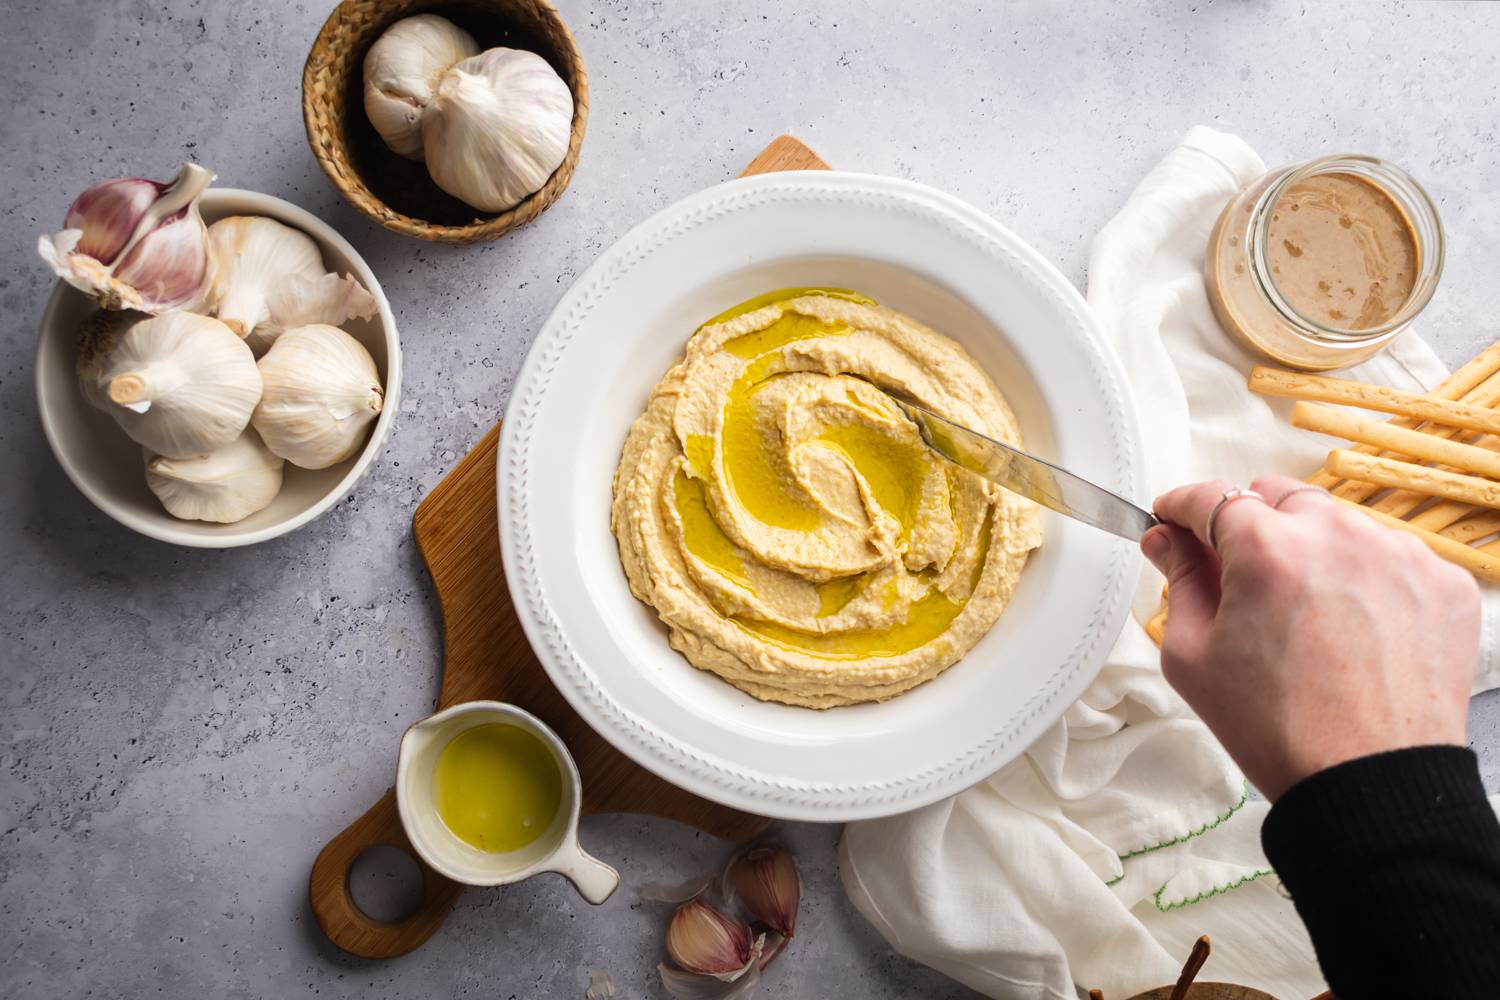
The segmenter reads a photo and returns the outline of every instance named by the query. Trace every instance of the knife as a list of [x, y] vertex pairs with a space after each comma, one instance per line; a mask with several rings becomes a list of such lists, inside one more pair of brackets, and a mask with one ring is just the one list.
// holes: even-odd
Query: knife
[[1057, 466], [949, 420], [880, 386], [915, 423], [928, 446], [942, 457], [1005, 488], [1068, 517], [1138, 543], [1146, 531], [1160, 522], [1152, 513], [1111, 492]]

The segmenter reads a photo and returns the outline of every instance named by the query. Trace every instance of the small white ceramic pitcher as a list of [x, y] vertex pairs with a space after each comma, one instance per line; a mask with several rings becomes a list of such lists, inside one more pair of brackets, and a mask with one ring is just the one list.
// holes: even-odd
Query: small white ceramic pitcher
[[[396, 794], [400, 819], [413, 848], [430, 867], [454, 881], [479, 886], [510, 884], [542, 872], [556, 872], [569, 879], [588, 902], [598, 905], [608, 898], [620, 882], [616, 870], [584, 852], [578, 844], [577, 832], [581, 805], [581, 780], [577, 766], [562, 740], [536, 717], [512, 705], [494, 701], [473, 701], [452, 706], [412, 725], [402, 739], [397, 767]], [[513, 725], [537, 737], [550, 750], [563, 782], [563, 801], [556, 817], [547, 830], [531, 844], [512, 852], [485, 852], [459, 839], [444, 824], [435, 805], [433, 775], [438, 756], [453, 738], [469, 728], [494, 723]]]

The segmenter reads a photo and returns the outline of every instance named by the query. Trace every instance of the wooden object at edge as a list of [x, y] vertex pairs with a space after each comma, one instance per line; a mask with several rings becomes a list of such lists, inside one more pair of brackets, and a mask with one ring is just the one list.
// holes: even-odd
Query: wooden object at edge
[[[492, 428], [420, 504], [413, 519], [413, 533], [429, 569], [442, 610], [444, 627], [444, 670], [438, 708], [469, 700], [492, 699], [516, 703], [539, 717], [561, 735], [577, 761], [584, 782], [583, 813], [635, 812], [675, 819], [722, 838], [740, 840], [756, 837], [770, 821], [707, 801], [678, 788], [633, 763], [592, 730], [568, 705], [537, 661], [511, 605], [501, 566], [498, 535], [495, 474], [499, 427]], [[439, 875], [417, 859], [401, 827], [393, 788], [387, 790], [380, 800], [323, 848], [312, 867], [308, 896], [318, 926], [340, 949], [365, 958], [390, 958], [415, 950], [439, 928], [465, 887]], [[415, 911], [398, 922], [375, 921], [356, 907], [348, 888], [349, 869], [364, 851], [379, 844], [395, 847], [416, 858], [423, 876], [423, 895]], [[781, 135], [756, 156], [741, 176], [778, 171], [828, 169], [828, 164], [795, 137]]]

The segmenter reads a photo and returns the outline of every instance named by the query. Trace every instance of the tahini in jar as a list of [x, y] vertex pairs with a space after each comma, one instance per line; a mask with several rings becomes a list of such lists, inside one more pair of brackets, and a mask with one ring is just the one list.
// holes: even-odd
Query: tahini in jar
[[1375, 354], [1410, 324], [1432, 296], [1443, 268], [1444, 239], [1436, 210], [1427, 194], [1403, 170], [1372, 157], [1342, 154], [1272, 171], [1251, 184], [1226, 206], [1211, 234], [1206, 260], [1207, 287], [1212, 306], [1223, 327], [1249, 349], [1280, 364], [1303, 370], [1327, 370], [1355, 364]]

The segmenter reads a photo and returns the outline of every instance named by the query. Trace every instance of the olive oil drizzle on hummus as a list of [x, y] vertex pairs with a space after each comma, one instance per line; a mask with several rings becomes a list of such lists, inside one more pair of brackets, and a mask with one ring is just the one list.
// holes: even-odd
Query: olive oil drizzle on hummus
[[[827, 324], [794, 312], [786, 312], [765, 328], [724, 342], [725, 351], [751, 362], [732, 386], [723, 412], [722, 471], [736, 499], [757, 521], [793, 531], [816, 531], [829, 515], [811, 503], [789, 471], [776, 465], [780, 450], [764, 440], [753, 406], [754, 394], [784, 369], [781, 348], [796, 341], [849, 334], [849, 326]], [[902, 541], [909, 538], [918, 512], [924, 480], [940, 462], [926, 447], [878, 430], [879, 424], [834, 423], [813, 440], [841, 456], [865, 482], [879, 507], [898, 519]], [[905, 623], [894, 628], [853, 630], [823, 635], [738, 615], [726, 615], [740, 627], [778, 644], [816, 656], [843, 659], [897, 656], [934, 640], [966, 605], [933, 589], [912, 603]], [[741, 554], [715, 517], [709, 496], [695, 471], [678, 470], [674, 495], [687, 551], [739, 585], [754, 592]], [[837, 613], [868, 586], [875, 574], [860, 574], [817, 582], [820, 620]], [[721, 322], [774, 303], [815, 293], [874, 306], [874, 301], [847, 290], [791, 288], [768, 293], [736, 306], [709, 322]], [[685, 448], [692, 469], [706, 471], [713, 458], [712, 438], [697, 435]], [[900, 414], [875, 412], [849, 392], [848, 403], [884, 421]], [[989, 551], [989, 519], [981, 527], [980, 551]], [[970, 589], [977, 583], [985, 562], [981, 558], [973, 568]], [[884, 595], [887, 608], [901, 599], [898, 591]]]
[[998, 438], [1021, 444], [1013, 415], [992, 382], [961, 347], [931, 329], [845, 289], [793, 288], [758, 296], [715, 317], [692, 334], [682, 360], [665, 374], [627, 438], [615, 479], [611, 521], [633, 594], [653, 607], [669, 629], [671, 645], [696, 666], [713, 672], [755, 697], [820, 708], [890, 698], [939, 674], [971, 649], [1000, 616], [1030, 551], [1041, 542], [1036, 507], [934, 456], [902, 409], [875, 387], [887, 383]]
[[[741, 628], [785, 647], [824, 658], [848, 660], [898, 656], [937, 640], [948, 628], [969, 601], [952, 599], [939, 590], [934, 589], [911, 604], [905, 621], [893, 628], [861, 629], [829, 634], [811, 634], [772, 623], [747, 620], [737, 617], [733, 619]], [[979, 548], [987, 553], [991, 539], [991, 518], [987, 515], [981, 526]], [[984, 569], [984, 560], [980, 559], [971, 570], [970, 591], [977, 585]]]

